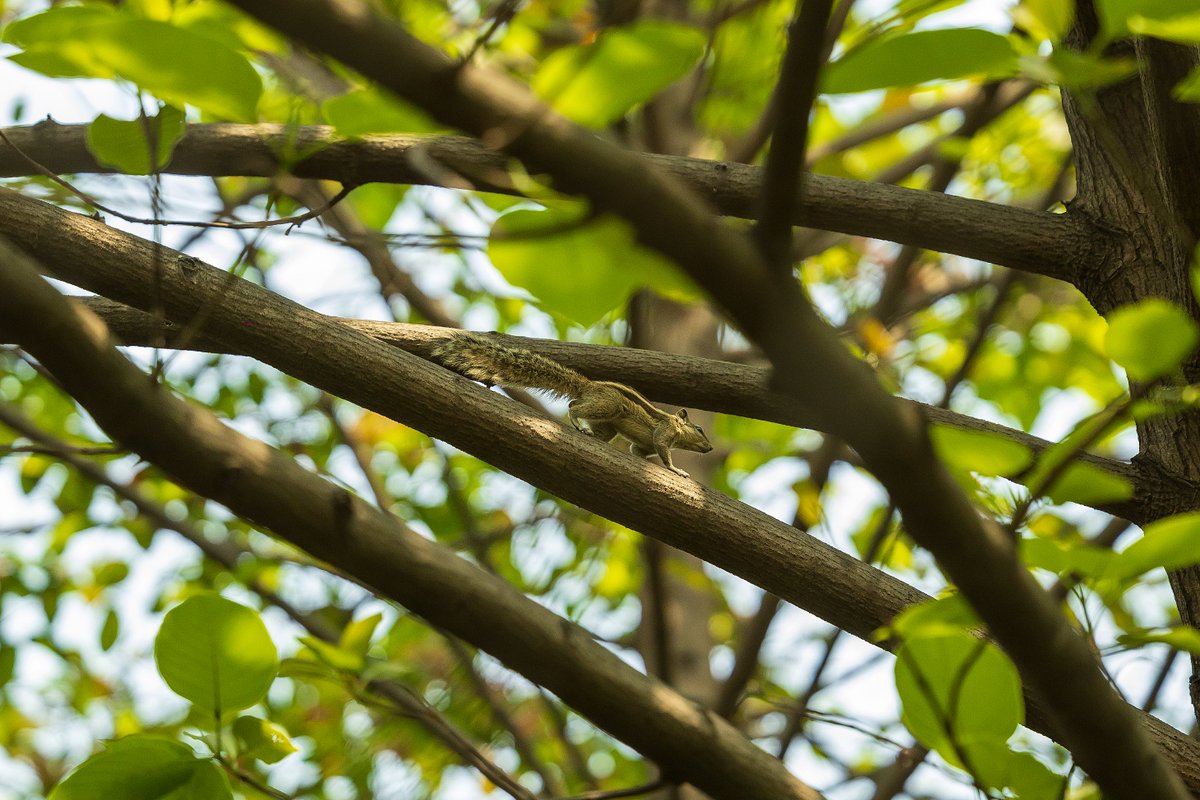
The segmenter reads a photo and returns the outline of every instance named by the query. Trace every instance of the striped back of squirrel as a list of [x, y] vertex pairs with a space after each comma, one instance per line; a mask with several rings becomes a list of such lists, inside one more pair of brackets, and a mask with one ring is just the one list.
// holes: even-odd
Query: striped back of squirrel
[[557, 362], [526, 349], [504, 345], [486, 336], [465, 332], [455, 336], [436, 346], [432, 352], [436, 360], [444, 366], [466, 377], [489, 385], [539, 389], [567, 399], [578, 398], [590, 382], [585, 376]]

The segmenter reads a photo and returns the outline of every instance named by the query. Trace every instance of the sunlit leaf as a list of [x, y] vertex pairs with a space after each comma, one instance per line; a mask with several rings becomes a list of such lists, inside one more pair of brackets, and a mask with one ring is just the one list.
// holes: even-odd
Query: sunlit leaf
[[14, 23], [6, 31], [6, 40], [23, 48], [25, 52], [11, 57], [16, 62], [49, 75], [109, 78], [117, 75], [170, 103], [193, 105], [217, 116], [240, 121], [253, 121], [262, 87], [261, 79], [245, 57], [222, 41], [163, 22], [103, 11], [91, 6], [78, 8], [57, 7]]
[[1101, 24], [1102, 35], [1106, 38], [1117, 38], [1131, 32], [1136, 28], [1143, 28], [1163, 24], [1172, 18], [1194, 14], [1196, 10], [1195, 0], [1097, 0], [1096, 8]]
[[1013, 10], [1013, 21], [1035, 36], [1057, 42], [1067, 33], [1074, 16], [1074, 0], [1022, 0]]
[[1178, 84], [1173, 91], [1173, 95], [1179, 100], [1189, 102], [1200, 102], [1200, 66], [1192, 70], [1185, 79]]
[[979, 617], [960, 594], [954, 593], [946, 596], [927, 601], [910, 606], [894, 619], [889, 628], [889, 634], [906, 640], [945, 634], [956, 634], [980, 625]]
[[238, 745], [238, 751], [241, 756], [254, 758], [269, 764], [274, 764], [298, 750], [282, 728], [262, 719], [249, 716], [241, 716], [234, 721], [231, 727]]
[[1030, 753], [1015, 751], [1003, 742], [991, 741], [968, 741], [961, 743], [961, 749], [966, 754], [972, 774], [984, 785], [996, 789], [1008, 788], [1022, 800], [1062, 800], [1067, 783], [1067, 777], [1056, 773]]
[[361, 672], [367, 663], [363, 654], [352, 649], [329, 643], [315, 637], [306, 636], [299, 639], [320, 661], [337, 670], [348, 672]]
[[1029, 566], [1044, 569], [1057, 574], [1074, 573], [1088, 577], [1102, 577], [1107, 573], [1116, 555], [1111, 550], [1090, 545], [1084, 542], [1072, 544], [1049, 538], [1035, 537], [1020, 540], [1020, 547], [1022, 558]]
[[1072, 89], [1094, 89], [1103, 87], [1127, 78], [1136, 73], [1137, 63], [1135, 59], [1110, 57], [1096, 54], [1077, 52], [1064, 47], [1058, 47], [1046, 59], [1022, 59], [1022, 72], [1031, 79]]
[[634, 107], [649, 100], [688, 72], [704, 52], [706, 37], [697, 29], [659, 20], [644, 20], [628, 26], [607, 29], [601, 33], [595, 43], [562, 48], [545, 59], [532, 81], [534, 91], [566, 117], [588, 127], [603, 127], [622, 117]]
[[916, 85], [927, 81], [953, 79], [976, 75], [997, 78], [1013, 74], [1017, 68], [1017, 55], [1006, 37], [986, 30], [966, 28], [956, 28], [915, 32], [871, 42], [835, 62], [823, 73], [822, 90], [827, 93], [849, 93], [896, 86]]
[[89, 32], [113, 23], [117, 15], [109, 8], [97, 5], [77, 6], [59, 5], [44, 12], [14, 21], [4, 28], [3, 41], [22, 47], [24, 52], [10, 55], [9, 59], [27, 68], [49, 76], [111, 78], [115, 73], [115, 69], [91, 49]]
[[14, 673], [16, 660], [16, 648], [10, 645], [0, 642], [0, 688], [4, 687], [12, 677]]
[[155, 641], [154, 653], [159, 672], [173, 691], [198, 706], [202, 713], [223, 715], [252, 705], [262, 698], [276, 675], [278, 664], [276, 649], [261, 619], [255, 611], [214, 594], [205, 594], [189, 598], [166, 614]]
[[349, 623], [343, 630], [340, 640], [340, 646], [361, 656], [366, 654], [369, 648], [372, 636], [382, 618], [382, 614], [377, 613]]
[[494, 226], [487, 251], [492, 262], [509, 283], [527, 290], [538, 299], [544, 308], [587, 326], [626, 302], [637, 289], [649, 287], [679, 297], [694, 297], [699, 294], [692, 284], [662, 257], [636, 244], [628, 224], [613, 217], [594, 219], [579, 216], [579, 212], [516, 210], [501, 217]]
[[1056, 503], [1074, 502], [1087, 505], [1121, 502], [1132, 498], [1134, 490], [1132, 483], [1125, 478], [1106, 471], [1092, 463], [1078, 462], [1070, 465], [1065, 471], [1046, 491], [1046, 496]]
[[[171, 158], [174, 148], [185, 132], [185, 122], [183, 112], [171, 106], [165, 106], [156, 117], [143, 120], [118, 120], [103, 114], [96, 118], [88, 128], [87, 147], [100, 163], [129, 174], [148, 174], [153, 170], [165, 166]], [[150, 154], [150, 138], [155, 142], [157, 157], [152, 168]]]
[[1195, 12], [1166, 18], [1150, 18], [1139, 14], [1128, 19], [1128, 29], [1133, 33], [1186, 44], [1200, 44], [1200, 10]]
[[1130, 579], [1154, 568], [1162, 567], [1171, 570], [1200, 563], [1200, 511], [1169, 517], [1144, 526], [1144, 536], [1117, 555], [1108, 572], [1108, 576], [1119, 579]]
[[903, 722], [920, 742], [953, 759], [955, 740], [1005, 742], [1023, 718], [1024, 709], [1019, 678], [1015, 667], [997, 647], [965, 632], [946, 632], [906, 640], [897, 653], [895, 673], [897, 687], [903, 706]]
[[973, 430], [936, 424], [930, 427], [930, 435], [939, 457], [955, 468], [989, 475], [1002, 476], [1016, 474], [1028, 467], [1033, 458], [1031, 451], [1023, 445], [999, 434], [980, 430]]
[[1117, 640], [1121, 645], [1131, 648], [1140, 647], [1151, 644], [1165, 644], [1177, 650], [1195, 655], [1200, 655], [1200, 631], [1192, 627], [1182, 625], [1164, 630], [1138, 630], [1128, 632], [1118, 635]]
[[1126, 370], [1133, 381], [1148, 381], [1174, 371], [1192, 353], [1200, 336], [1200, 329], [1187, 313], [1173, 304], [1159, 298], [1151, 298], [1115, 310], [1108, 318], [1109, 327], [1105, 342], [1110, 357]]
[[340, 135], [347, 137], [399, 132], [432, 132], [446, 129], [423, 111], [381, 89], [371, 88], [358, 90], [326, 101], [322, 106], [322, 112]]
[[101, 628], [100, 637], [100, 645], [102, 650], [106, 651], [110, 650], [119, 635], [120, 621], [115, 609], [109, 609]]
[[49, 800], [106, 800], [111, 797], [126, 800], [223, 800], [233, 796], [224, 773], [210, 760], [197, 758], [189, 748], [179, 743], [147, 736], [131, 736], [108, 744], [105, 750], [84, 762], [54, 788]]

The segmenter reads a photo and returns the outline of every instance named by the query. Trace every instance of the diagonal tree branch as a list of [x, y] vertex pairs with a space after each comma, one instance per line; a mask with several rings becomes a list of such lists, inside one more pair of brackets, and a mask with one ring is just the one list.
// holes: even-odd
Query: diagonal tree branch
[[579, 628], [520, 594], [505, 582], [473, 566], [341, 488], [320, 479], [271, 447], [231, 430], [209, 412], [175, 398], [117, 353], [102, 322], [58, 293], [38, 275], [34, 262], [6, 242], [0, 242], [0, 328], [37, 356], [110, 435], [160, 467], [184, 485], [273, 530], [310, 553], [365, 580], [367, 584], [433, 622], [486, 649], [533, 680], [547, 686], [618, 737], [655, 760], [667, 774], [717, 796], [817, 800], [821, 797], [722, 719], [634, 670]]
[[[1086, 218], [1036, 211], [890, 185], [811, 174], [805, 175], [804, 200], [792, 219], [793, 224], [890, 241], [1000, 264], [1011, 268], [1070, 281], [1074, 276], [1074, 264], [1098, 260], [1092, 256], [1108, 246], [1112, 233], [1095, 229]], [[286, 169], [298, 177], [334, 180], [351, 185], [369, 182], [445, 185], [445, 169], [435, 174], [419, 165], [430, 158], [466, 179], [457, 186], [508, 194], [521, 194], [507, 173], [508, 158], [468, 138], [401, 135], [367, 137], [352, 142], [336, 136], [329, 127], [307, 126], [212, 124], [189, 126], [164, 172], [189, 175], [271, 177]], [[749, 219], [757, 218], [762, 190], [762, 168], [740, 164], [671, 156], [638, 155], [683, 183], [723, 215]], [[9, 140], [25, 154], [58, 173], [109, 173], [113, 169], [99, 165], [86, 148], [86, 125], [62, 125], [45, 121], [33, 126], [4, 129]], [[0, 142], [0, 176], [30, 175], [33, 169], [20, 155]]]
[[[562, 341], [499, 336], [516, 346], [538, 352], [598, 380], [610, 380], [630, 385], [660, 402], [751, 418], [802, 428], [819, 429], [819, 421], [808, 406], [770, 387], [770, 369], [694, 356]], [[180, 326], [156, 320], [152, 315], [103, 297], [84, 298], [84, 302], [125, 344], [147, 346], [163, 341], [164, 346], [238, 355], [252, 355], [227, 349], [215, 336], [201, 334], [184, 341]], [[1152, 497], [1168, 490], [1157, 475], [1146, 475], [1133, 463], [1085, 452], [1077, 460], [1126, 480], [1134, 489], [1134, 496], [1128, 501], [1094, 504], [1094, 508], [1140, 524], [1159, 518]], [[459, 329], [403, 323], [337, 318], [337, 322], [429, 360], [436, 343], [456, 333]], [[1056, 443], [1007, 426], [919, 402], [904, 399], [933, 423], [1004, 437], [1028, 449], [1035, 460]], [[1019, 474], [1003, 476], [1020, 483], [1027, 477], [1028, 469]], [[0, 210], [7, 206], [0, 194]], [[7, 230], [0, 220], [0, 231]]]
[[765, 257], [775, 269], [790, 272], [792, 261], [792, 221], [803, 206], [804, 167], [810, 114], [815, 96], [819, 71], [827, 55], [824, 43], [833, 0], [797, 0], [797, 9], [787, 31], [787, 46], [780, 71], [780, 78], [771, 100], [774, 120], [771, 141], [765, 163], [759, 224], [756, 233]]
[[[909, 605], [928, 598], [902, 582], [720, 493], [704, 492], [702, 501], [663, 482], [660, 471], [585, 436], [578, 436], [492, 393], [478, 391], [448, 374], [353, 329], [195, 259], [106, 226], [96, 220], [0, 190], [0, 229], [39, 257], [44, 267], [61, 279], [147, 309], [155, 307], [148, 278], [160, 269], [166, 316], [182, 326], [202, 314], [206, 322], [196, 341], [213, 341], [222, 352], [243, 353], [319, 387], [444, 440], [573, 503], [698, 556], [765, 589], [864, 640], [883, 647], [871, 634]], [[1152, 716], [1140, 715], [1140, 723], [1194, 789], [1200, 792], [1200, 746]], [[1027, 695], [1028, 725], [1059, 740], [1060, 733], [1036, 698]], [[556, 358], [572, 354], [579, 364], [581, 351], [530, 342]], [[411, 346], [430, 347], [429, 328], [405, 325], [412, 335], [427, 334]], [[669, 371], [672, 357], [660, 370]]]
[[[104, 468], [68, 448], [65, 443], [37, 427], [16, 410], [0, 403], [0, 423], [12, 429], [22, 436], [41, 445], [56, 458], [95, 483], [106, 486], [119, 497], [130, 502], [138, 512], [158, 529], [172, 530], [190, 542], [208, 558], [223, 566], [230, 574], [239, 575], [238, 560], [248, 552], [230, 542], [215, 542], [188, 520], [175, 518], [160, 505], [134, 486], [114, 480]], [[471, 738], [404, 684], [387, 678], [368, 680], [367, 687], [423, 725], [434, 737], [504, 791], [518, 800], [536, 800], [536, 796], [489, 758]], [[338, 644], [342, 633], [321, 616], [302, 611], [256, 578], [239, 578], [245, 585], [266, 602], [278, 608], [312, 635], [328, 643]]]
[[1044, 701], [1069, 750], [1107, 795], [1122, 800], [1184, 798], [1187, 790], [1136, 723], [1136, 713], [1113, 692], [1089, 648], [1024, 566], [1012, 540], [993, 522], [982, 519], [932, 449], [923, 419], [882, 390], [868, 369], [853, 358], [821, 322], [792, 277], [770, 270], [744, 235], [719, 224], [705, 206], [679, 184], [645, 168], [642, 161], [553, 114], [524, 87], [491, 71], [455, 65], [443, 54], [353, 0], [234, 0], [234, 4], [298, 41], [337, 58], [449, 124], [496, 142], [530, 166], [552, 175], [563, 190], [585, 194], [598, 209], [617, 213], [631, 223], [641, 241], [672, 259], [723, 305], [743, 331], [761, 346], [776, 367], [773, 378], [782, 389], [809, 403], [852, 445], [890, 493], [915, 541], [930, 549], [1018, 667], [1025, 681]]

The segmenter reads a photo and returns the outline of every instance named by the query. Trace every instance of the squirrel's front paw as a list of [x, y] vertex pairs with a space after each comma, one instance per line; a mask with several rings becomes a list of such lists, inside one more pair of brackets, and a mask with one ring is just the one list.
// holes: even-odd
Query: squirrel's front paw
[[686, 478], [690, 478], [689, 473], [682, 469], [672, 465], [668, 467], [671, 471], [680, 476]]

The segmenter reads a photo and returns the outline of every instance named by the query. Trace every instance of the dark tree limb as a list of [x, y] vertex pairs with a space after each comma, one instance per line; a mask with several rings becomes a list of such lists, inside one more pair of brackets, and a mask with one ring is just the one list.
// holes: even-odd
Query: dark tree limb
[[733, 320], [768, 356], [776, 368], [772, 380], [787, 393], [810, 403], [857, 452], [889, 491], [915, 541], [930, 549], [1015, 663], [1025, 681], [1044, 702], [1066, 746], [1105, 793], [1119, 800], [1149, 800], [1185, 797], [1184, 785], [1138, 726], [1135, 713], [1110, 687], [1086, 641], [1075, 631], [1026, 569], [1012, 540], [993, 522], [982, 519], [933, 450], [922, 418], [884, 392], [864, 365], [854, 360], [820, 320], [791, 276], [771, 270], [741, 233], [719, 224], [708, 209], [683, 187], [644, 167], [644, 162], [555, 115], [521, 85], [490, 71], [458, 66], [393, 23], [348, 0], [235, 0], [235, 5], [304, 44], [339, 59], [448, 124], [497, 143], [531, 167], [551, 174], [564, 190], [586, 195], [597, 208], [626, 218], [642, 242], [672, 259], [727, 310]]
[[[145, 309], [154, 307], [148, 278], [157, 266], [161, 271], [166, 316], [181, 326], [199, 315], [206, 315], [200, 334], [229, 352], [245, 353], [284, 372], [448, 442], [573, 503], [691, 553], [749, 581], [867, 641], [886, 647], [871, 634], [910, 604], [927, 599], [921, 592], [727, 496], [679, 482], [663, 471], [563, 427], [363, 333], [186, 256], [106, 226], [93, 219], [0, 190], [0, 229], [34, 253], [53, 276]], [[1193, 788], [1200, 792], [1200, 746], [1160, 721], [1142, 714], [1139, 723]], [[1046, 705], [1027, 694], [1028, 725], [1057, 739], [1061, 729], [1045, 712]], [[371, 583], [371, 572], [356, 577]]]
[[[1063, 280], [1072, 280], [1074, 266], [1106, 246], [1113, 234], [1096, 231], [1085, 217], [1049, 213], [877, 183], [810, 174], [805, 176], [804, 202], [791, 221], [797, 225], [886, 240], [977, 259]], [[330, 127], [310, 126], [212, 124], [190, 126], [162, 172], [187, 175], [271, 177], [283, 172], [355, 185], [368, 182], [446, 185], [445, 171], [462, 177], [455, 187], [508, 194], [521, 193], [509, 177], [507, 157], [469, 138], [406, 135], [372, 136], [350, 142], [335, 135]], [[720, 214], [747, 219], [757, 218], [762, 190], [762, 168], [741, 164], [672, 156], [638, 155], [683, 183]], [[41, 124], [5, 129], [8, 139], [24, 153], [60, 174], [113, 172], [97, 163], [86, 148], [86, 125]], [[0, 146], [0, 176], [31, 175], [30, 165], [9, 147]], [[420, 164], [429, 159], [448, 168], [435, 174]]]
[[[0, 243], [0, 328], [34, 354], [110, 435], [161, 468], [181, 484], [270, 529], [319, 558], [350, 573], [439, 626], [477, 644], [534, 681], [547, 686], [610, 732], [657, 762], [666, 774], [717, 796], [819, 800], [820, 794], [800, 781], [721, 718], [637, 672], [579, 628], [532, 601], [501, 580], [472, 565], [343, 489], [318, 477], [269, 446], [231, 430], [208, 411], [176, 398], [116, 352], [104, 324], [77, 304], [71, 303], [40, 277], [33, 261], [7, 242]], [[394, 379], [382, 381], [391, 389], [404, 391]], [[442, 381], [462, 383], [446, 373]]]

